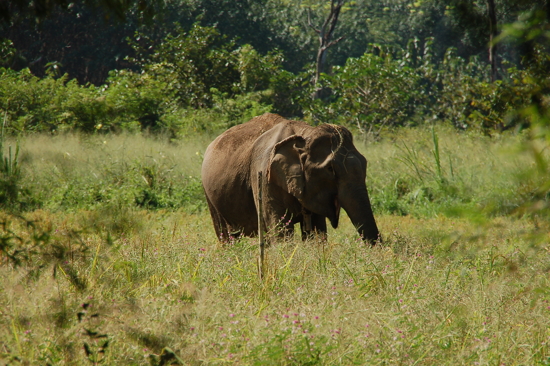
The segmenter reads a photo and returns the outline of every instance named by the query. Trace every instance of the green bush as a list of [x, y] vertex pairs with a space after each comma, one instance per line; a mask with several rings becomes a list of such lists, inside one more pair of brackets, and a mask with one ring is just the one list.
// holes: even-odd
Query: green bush
[[239, 83], [240, 77], [237, 67], [236, 47], [234, 43], [225, 39], [215, 28], [205, 27], [195, 24], [189, 32], [185, 32], [181, 27], [177, 27], [173, 34], [169, 34], [157, 47], [152, 40], [140, 34], [136, 34], [135, 39], [130, 41], [137, 56], [131, 60], [142, 68], [143, 73], [165, 81], [167, 87], [173, 91], [180, 107], [209, 108], [212, 104], [211, 87], [225, 93], [232, 93], [235, 86]]
[[368, 131], [374, 128], [402, 126], [408, 124], [417, 112], [417, 107], [424, 102], [420, 90], [420, 75], [411, 67], [402, 64], [402, 60], [395, 59], [390, 52], [384, 52], [380, 51], [378, 55], [369, 51], [359, 58], [350, 58], [344, 67], [335, 67], [331, 76], [326, 75], [327, 85], [335, 94], [335, 100], [323, 109], [319, 102], [315, 107], [322, 111], [319, 120], [336, 120], [357, 126], [361, 130]]
[[150, 65], [152, 69], [158, 70], [156, 75], [148, 73], [138, 73], [127, 70], [112, 71], [104, 91], [106, 101], [110, 108], [113, 118], [110, 123], [109, 129], [135, 131], [143, 129], [158, 131], [161, 126], [159, 122], [163, 116], [172, 112], [176, 109], [175, 102], [175, 88], [169, 80], [169, 75], [161, 75], [163, 69], [162, 65]]
[[529, 117], [519, 112], [537, 99], [547, 104], [547, 83], [544, 77], [548, 62], [544, 48], [535, 47], [532, 58], [521, 68], [511, 67], [502, 72], [502, 80], [491, 83], [487, 64], [474, 57], [468, 60], [459, 57], [455, 49], [449, 48], [441, 61], [434, 58], [433, 40], [429, 38], [423, 44], [413, 39], [405, 49], [373, 45], [361, 57], [348, 59], [344, 66], [337, 66], [320, 78], [321, 86], [326, 92], [322, 100], [312, 100], [311, 70], [296, 74], [284, 70], [282, 53], [276, 50], [262, 56], [250, 45], [238, 46], [214, 28], [195, 24], [188, 32], [176, 25], [174, 32], [158, 42], [139, 34], [130, 41], [136, 56], [130, 59], [137, 70], [113, 70], [104, 86], [81, 85], [65, 76], [57, 75], [57, 64], [51, 64], [45, 77], [37, 78], [27, 69], [18, 72], [8, 69], [0, 69], [0, 109], [5, 111], [5, 126], [12, 132], [45, 132], [82, 131], [87, 133], [114, 131], [145, 131], [167, 134], [174, 139], [193, 131], [215, 132], [246, 121], [254, 116], [270, 111], [289, 117], [305, 117], [316, 122], [331, 122], [347, 125], [377, 135], [382, 129], [444, 121], [459, 129], [474, 129], [486, 134], [527, 125]]
[[[185, 120], [177, 121], [178, 116], [188, 114], [184, 111], [211, 110], [215, 123], [211, 126], [202, 126], [201, 130], [214, 131], [244, 122], [254, 116], [272, 110], [274, 104], [281, 110], [289, 110], [286, 104], [296, 93], [296, 88], [289, 84], [291, 74], [282, 69], [283, 58], [280, 52], [275, 51], [262, 56], [248, 44], [238, 48], [234, 42], [225, 38], [214, 28], [200, 26], [195, 24], [188, 33], [179, 27], [158, 44], [138, 34], [131, 42], [137, 55], [131, 60], [141, 71], [113, 70], [104, 85], [97, 87], [93, 85], [79, 85], [76, 80], [68, 80], [67, 75], [57, 76], [57, 64], [50, 65], [48, 74], [43, 79], [32, 75], [27, 68], [19, 72], [8, 69], [0, 69], [0, 109], [6, 112], [6, 125], [11, 132], [45, 132], [82, 131], [87, 133], [113, 131], [134, 131], [167, 132], [172, 138], [185, 134], [189, 128]], [[290, 102], [290, 110], [300, 110], [296, 102]]]
[[533, 88], [533, 75], [541, 75], [541, 70], [530, 68], [520, 71], [516, 68], [507, 69], [502, 80], [490, 83], [488, 65], [473, 57], [467, 61], [458, 56], [455, 49], [449, 48], [441, 61], [435, 60], [432, 53], [432, 40], [428, 38], [421, 48], [418, 42], [410, 42], [408, 49], [391, 49], [375, 44], [361, 57], [348, 59], [345, 66], [333, 68], [332, 73], [322, 75], [321, 83], [330, 93], [329, 97], [306, 104], [307, 114], [317, 121], [331, 121], [355, 127], [362, 131], [377, 134], [384, 128], [422, 124], [426, 121], [444, 121], [461, 130], [472, 129], [487, 133], [511, 128], [524, 122], [516, 112], [531, 103], [528, 96]]

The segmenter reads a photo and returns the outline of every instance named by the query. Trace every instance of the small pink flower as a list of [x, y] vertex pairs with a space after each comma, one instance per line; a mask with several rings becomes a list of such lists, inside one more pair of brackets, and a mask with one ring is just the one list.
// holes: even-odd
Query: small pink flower
[[236, 316], [232, 313], [228, 315], [231, 317], [232, 317]]
[[287, 314], [283, 314], [284, 319], [285, 318], [289, 318], [289, 315]]

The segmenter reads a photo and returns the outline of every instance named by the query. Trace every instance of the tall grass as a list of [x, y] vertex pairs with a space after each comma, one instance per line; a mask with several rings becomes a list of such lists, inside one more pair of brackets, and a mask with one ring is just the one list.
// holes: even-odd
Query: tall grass
[[371, 188], [375, 208], [380, 211], [395, 214], [428, 217], [440, 214], [455, 215], [467, 215], [478, 213], [491, 217], [512, 214], [519, 209], [529, 193], [536, 191], [540, 185], [540, 181], [533, 173], [533, 159], [528, 152], [521, 150], [524, 138], [521, 134], [491, 137], [465, 133], [441, 126], [430, 128], [406, 129], [398, 130], [379, 142], [366, 144], [362, 151], [369, 161], [368, 172], [368, 183]]
[[12, 150], [12, 146], [10, 144], [6, 152], [4, 146], [5, 138], [4, 129], [6, 121], [6, 113], [4, 113], [0, 134], [0, 207], [4, 208], [8, 208], [21, 205], [20, 198], [20, 190], [19, 183], [21, 176], [20, 167], [18, 159], [20, 145], [16, 142], [14, 153]]
[[[372, 248], [359, 243], [349, 220], [344, 220], [342, 229], [330, 232], [327, 244], [293, 241], [272, 246], [267, 251], [268, 270], [265, 280], [259, 280], [256, 266], [257, 242], [245, 238], [225, 247], [218, 245], [207, 215], [149, 213], [141, 218], [147, 229], [126, 235], [109, 244], [101, 234], [84, 234], [85, 242], [90, 249], [86, 258], [65, 260], [70, 264], [79, 263], [76, 275], [85, 283], [79, 287], [59, 262], [56, 277], [45, 274], [34, 280], [28, 277], [28, 270], [39, 263], [31, 262], [17, 269], [2, 265], [0, 332], [2, 361], [61, 364], [86, 364], [101, 356], [106, 364], [161, 364], [161, 358], [177, 357], [189, 364], [385, 364], [543, 364], [549, 361], [550, 291], [547, 248], [528, 239], [535, 227], [524, 221], [498, 219], [482, 230], [464, 220], [402, 218], [394, 216], [378, 216], [380, 227], [386, 237], [386, 245]], [[61, 240], [67, 231], [80, 228], [74, 214], [55, 215], [38, 212], [32, 217], [39, 222], [48, 222], [57, 232], [52, 240]]]
[[[436, 127], [432, 129], [403, 130], [375, 143], [356, 142], [369, 161], [368, 182], [384, 244], [372, 248], [361, 243], [349, 219], [343, 214], [340, 229], [329, 231], [327, 243], [291, 241], [274, 244], [266, 250], [267, 271], [263, 281], [257, 275], [257, 240], [243, 238], [223, 247], [217, 240], [207, 212], [181, 205], [166, 209], [145, 210], [136, 205], [137, 189], [150, 189], [162, 198], [168, 184], [179, 187], [178, 178], [198, 175], [204, 139], [177, 145], [130, 135], [82, 138], [77, 136], [31, 137], [22, 142], [21, 163], [24, 184], [36, 184], [35, 192], [43, 192], [44, 209], [19, 215], [1, 214], [0, 236], [4, 250], [0, 252], [0, 362], [7, 363], [67, 365], [102, 364], [162, 365], [171, 364], [257, 364], [364, 365], [550, 364], [550, 291], [548, 246], [550, 227], [547, 221], [527, 216], [504, 215], [520, 205], [519, 188], [529, 191], [536, 181], [531, 174], [518, 181], [516, 173], [530, 169], [529, 156], [520, 152], [510, 153], [522, 136], [495, 138], [471, 136]], [[52, 198], [68, 194], [69, 186], [82, 197], [81, 189], [98, 184], [110, 200], [82, 204]], [[17, 263], [8, 255], [29, 247], [36, 248]]]
[[[491, 217], [519, 212], [523, 202], [539, 190], [542, 178], [533, 165], [535, 160], [529, 151], [520, 151], [524, 137], [520, 135], [490, 137], [464, 133], [442, 126], [429, 128], [403, 129], [387, 134], [380, 141], [364, 143], [358, 138], [356, 143], [368, 160], [368, 183], [375, 211], [400, 215], [414, 215], [418, 217], [432, 217], [439, 214], [468, 216], [474, 214]], [[196, 211], [206, 208], [200, 184], [200, 168], [203, 153], [210, 138], [203, 135], [197, 135], [175, 142], [162, 138], [149, 138], [139, 135], [123, 134], [119, 135], [69, 135], [51, 136], [39, 135], [29, 136], [20, 142], [21, 150], [18, 168], [22, 175], [18, 182], [25, 188], [27, 202], [24, 206], [51, 210], [98, 209], [102, 207], [122, 211], [129, 209], [160, 209]]]
[[102, 206], [166, 209], [186, 208], [191, 211], [204, 209], [204, 201], [200, 184], [200, 167], [206, 136], [171, 143], [166, 139], [123, 134], [121, 135], [93, 136], [80, 135], [42, 136], [29, 136], [22, 143], [22, 160], [26, 182], [35, 194], [39, 207], [52, 210], [65, 209], [91, 209]]

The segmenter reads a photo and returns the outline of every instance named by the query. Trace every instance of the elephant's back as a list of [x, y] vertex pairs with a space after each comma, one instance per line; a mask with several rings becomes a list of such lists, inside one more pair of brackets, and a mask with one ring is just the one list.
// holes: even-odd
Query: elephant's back
[[287, 120], [276, 114], [266, 113], [266, 114], [256, 117], [245, 123], [233, 127], [227, 130], [210, 143], [205, 153], [203, 163], [203, 175], [219, 169], [226, 169], [230, 168], [244, 171], [248, 167], [244, 166], [250, 161], [250, 155], [254, 142], [264, 133], [278, 124]]
[[214, 152], [218, 151], [221, 152], [235, 152], [236, 150], [247, 149], [251, 148], [256, 139], [264, 133], [280, 123], [287, 121], [287, 120], [279, 115], [270, 113], [268, 113], [258, 116], [245, 123], [233, 127], [229, 129], [216, 138], [210, 145], [209, 148]]
[[252, 148], [258, 137], [278, 124], [287, 121], [282, 117], [275, 114], [266, 113], [266, 114], [256, 117], [245, 123], [232, 127], [213, 140], [207, 148], [205, 153], [201, 171], [203, 185], [207, 191], [215, 188], [220, 191], [219, 185], [223, 185], [227, 188], [237, 185], [241, 186], [246, 185], [249, 178], [249, 167]]

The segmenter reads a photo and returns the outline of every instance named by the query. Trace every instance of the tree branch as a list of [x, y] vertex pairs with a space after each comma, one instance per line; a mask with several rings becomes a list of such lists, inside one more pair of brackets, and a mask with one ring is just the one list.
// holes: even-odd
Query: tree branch
[[[335, 8], [334, 4], [334, 0], [332, 0], [331, 3], [331, 12], [328, 18], [327, 17], [327, 22], [328, 22], [330, 18], [331, 24], [330, 29], [328, 33], [328, 36], [329, 40], [331, 38], [336, 26], [339, 16], [342, 7], [344, 3], [344, 0], [339, 0]], [[326, 26], [325, 24], [324, 27]]]
[[342, 36], [337, 39], [330, 42], [326, 45], [326, 49], [327, 49], [332, 46], [337, 44], [339, 42], [345, 38], [345, 36]]
[[[325, 61], [328, 48], [340, 42], [344, 37], [339, 37], [338, 39], [332, 40], [333, 35], [337, 24], [340, 12], [346, 0], [330, 0], [330, 14], [325, 19], [321, 28], [319, 30], [312, 25], [310, 9], [308, 7], [308, 25], [318, 34], [319, 40], [319, 46], [316, 61], [316, 69], [313, 84], [317, 85], [319, 78], [325, 67]], [[313, 96], [315, 100], [320, 97], [321, 89], [317, 88]]]
[[315, 28], [311, 21], [311, 9], [309, 8], [307, 9], [308, 21], [308, 26], [312, 28], [316, 33], [320, 34], [322, 32], [319, 29]]

